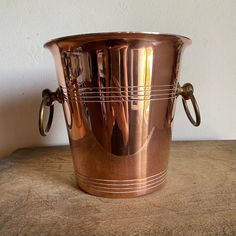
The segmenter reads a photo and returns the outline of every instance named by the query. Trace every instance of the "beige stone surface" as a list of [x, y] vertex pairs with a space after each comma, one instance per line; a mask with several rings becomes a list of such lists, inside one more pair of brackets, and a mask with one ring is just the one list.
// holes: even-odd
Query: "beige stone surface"
[[199, 142], [174, 142], [172, 146], [169, 167], [168, 181], [163, 189], [158, 192], [142, 197], [127, 199], [109, 199], [96, 197], [86, 194], [77, 188], [74, 178], [71, 154], [68, 147], [51, 147], [19, 149], [8, 157], [0, 159], [0, 235], [126, 235], [236, 235], [236, 141], [203, 141]]

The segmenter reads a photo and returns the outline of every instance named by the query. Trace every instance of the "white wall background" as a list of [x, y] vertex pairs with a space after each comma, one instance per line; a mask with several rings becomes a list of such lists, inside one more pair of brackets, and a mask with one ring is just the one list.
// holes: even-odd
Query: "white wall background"
[[40, 137], [37, 124], [38, 112], [42, 89], [47, 88], [54, 90], [57, 86], [54, 64], [52, 57], [42, 46], [49, 39], [65, 35], [105, 31], [155, 31], [165, 33], [174, 33], [189, 36], [193, 41], [192, 46], [188, 47], [183, 55], [181, 79], [182, 83], [187, 82], [193, 83], [201, 111], [202, 123], [199, 128], [195, 128], [187, 121], [180, 99], [177, 107], [173, 135], [174, 140], [223, 139], [236, 139], [236, 0], [118, 0], [52, 0], [48, 1], [34, 0], [0, 0], [0, 79], [1, 83], [0, 90], [0, 156], [6, 155], [20, 147], [44, 145], [59, 145], [68, 143], [63, 114], [60, 105], [56, 105], [56, 118], [49, 136], [45, 138]]

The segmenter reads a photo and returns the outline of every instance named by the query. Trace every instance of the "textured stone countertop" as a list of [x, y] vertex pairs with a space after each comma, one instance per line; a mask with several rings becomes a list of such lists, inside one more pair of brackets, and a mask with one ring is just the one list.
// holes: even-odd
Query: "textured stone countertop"
[[95, 197], [87, 194], [78, 189], [75, 182], [71, 157], [69, 147], [46, 147], [19, 149], [9, 156], [0, 159], [0, 235], [91, 235], [229, 235], [236, 235], [236, 141], [200, 141], [196, 142], [173, 142], [170, 156], [168, 180], [164, 188], [158, 192], [141, 197], [129, 199], [110, 199]]

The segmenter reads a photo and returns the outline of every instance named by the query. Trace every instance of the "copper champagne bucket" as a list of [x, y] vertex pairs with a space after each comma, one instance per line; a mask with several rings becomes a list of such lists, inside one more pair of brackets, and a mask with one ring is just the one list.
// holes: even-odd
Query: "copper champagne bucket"
[[[128, 198], [148, 194], [161, 188], [164, 184], [166, 179], [171, 137], [171, 132], [177, 96], [181, 95], [186, 113], [193, 125], [198, 126], [200, 122], [200, 115], [197, 103], [194, 97], [192, 85], [188, 83], [181, 87], [179, 83], [179, 73], [180, 59], [184, 48], [191, 43], [190, 39], [182, 36], [153, 33], [99, 33], [95, 34], [79, 35], [55, 39], [45, 44], [45, 47], [50, 49], [55, 59], [59, 87], [54, 93], [47, 89], [42, 92], [43, 98], [40, 109], [39, 123], [40, 133], [45, 136], [49, 130], [52, 122], [54, 101], [60, 102], [63, 106], [73, 159], [76, 178], [80, 188], [92, 195], [115, 198]], [[49, 106], [50, 113], [46, 127], [42, 127], [45, 107]], [[193, 119], [188, 109], [187, 100], [191, 100], [195, 113], [195, 119]]]

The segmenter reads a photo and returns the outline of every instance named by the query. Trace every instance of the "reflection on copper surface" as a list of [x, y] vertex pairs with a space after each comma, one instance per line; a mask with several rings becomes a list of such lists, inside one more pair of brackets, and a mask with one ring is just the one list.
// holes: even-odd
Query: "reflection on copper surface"
[[86, 191], [95, 195], [109, 197], [131, 197], [146, 194], [160, 188], [165, 182], [171, 136], [171, 131], [177, 92], [178, 76], [180, 57], [183, 50], [190, 40], [181, 36], [133, 33], [107, 33], [94, 35], [76, 36], [54, 40], [45, 45], [51, 49], [55, 58], [59, 84], [63, 94], [63, 105], [71, 146], [76, 174], [79, 186]]

